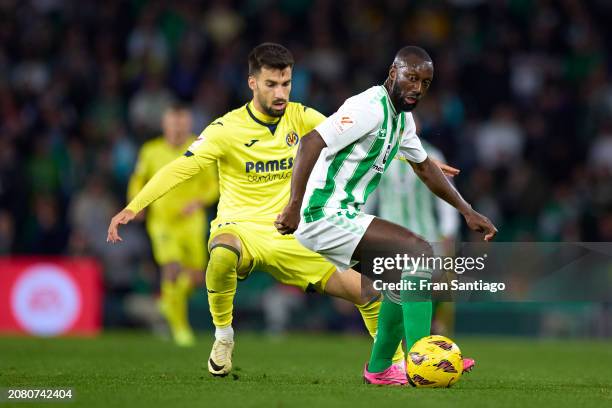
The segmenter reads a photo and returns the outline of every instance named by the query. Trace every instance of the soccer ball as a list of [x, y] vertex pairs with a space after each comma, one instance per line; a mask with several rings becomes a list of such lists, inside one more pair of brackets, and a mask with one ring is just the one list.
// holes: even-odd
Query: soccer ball
[[460, 379], [463, 371], [462, 355], [460, 349], [453, 341], [446, 337], [438, 335], [432, 335], [418, 340], [412, 347], [409, 352], [407, 360], [407, 371], [409, 380], [411, 384], [417, 387], [449, 387]]

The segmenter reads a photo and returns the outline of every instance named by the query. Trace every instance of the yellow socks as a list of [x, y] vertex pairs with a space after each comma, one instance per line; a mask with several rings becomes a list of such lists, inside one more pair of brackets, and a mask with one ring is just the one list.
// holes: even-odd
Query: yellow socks
[[[363, 305], [355, 305], [361, 314], [365, 325], [368, 331], [373, 338], [375, 338], [377, 332], [378, 320], [381, 304], [380, 295], [371, 301]], [[392, 359], [393, 364], [405, 362], [405, 355], [402, 348], [401, 342], [400, 342]]]
[[163, 280], [161, 284], [161, 290], [160, 309], [162, 313], [166, 318], [170, 327], [173, 337], [176, 343], [181, 346], [189, 346], [194, 345], [195, 341], [188, 317], [188, 302], [189, 296], [192, 290], [191, 278], [189, 272], [181, 272], [175, 281]]
[[216, 327], [226, 327], [232, 324], [233, 300], [236, 292], [237, 282], [237, 269], [239, 256], [236, 250], [230, 247], [219, 245], [213, 248], [210, 252], [210, 258], [206, 273], [206, 284], [208, 296], [209, 307], [213, 322]]

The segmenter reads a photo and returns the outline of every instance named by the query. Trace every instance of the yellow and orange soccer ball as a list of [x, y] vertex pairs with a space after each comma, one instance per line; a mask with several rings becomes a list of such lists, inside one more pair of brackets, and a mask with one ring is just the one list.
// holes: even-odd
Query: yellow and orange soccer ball
[[416, 342], [409, 351], [407, 361], [407, 372], [410, 383], [417, 387], [449, 387], [459, 380], [463, 371], [462, 353], [456, 343], [446, 337], [438, 335], [432, 335], [421, 339]]

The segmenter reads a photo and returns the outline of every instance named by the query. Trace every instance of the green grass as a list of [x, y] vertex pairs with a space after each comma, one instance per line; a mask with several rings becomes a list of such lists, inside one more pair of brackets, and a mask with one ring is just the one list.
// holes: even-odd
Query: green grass
[[[205, 364], [211, 342], [211, 335], [201, 335], [197, 348], [180, 350], [171, 344], [142, 333], [109, 333], [95, 339], [69, 339], [0, 338], [0, 387], [34, 388], [69, 387], [75, 390], [75, 401], [59, 404], [74, 407], [164, 407], [187, 406], [210, 407], [319, 407], [326, 406], [367, 407], [542, 407], [595, 407], [612, 406], [612, 347], [610, 343], [591, 341], [545, 341], [499, 338], [456, 338], [464, 354], [477, 358], [477, 369], [450, 389], [385, 388], [362, 384], [360, 374], [370, 346], [368, 338], [324, 335], [294, 335], [278, 341], [252, 334], [239, 333], [234, 357], [235, 373], [225, 378], [212, 378], [207, 372]], [[18, 407], [49, 405], [44, 403], [20, 403], [12, 404]], [[0, 408], [9, 404], [0, 401]]]

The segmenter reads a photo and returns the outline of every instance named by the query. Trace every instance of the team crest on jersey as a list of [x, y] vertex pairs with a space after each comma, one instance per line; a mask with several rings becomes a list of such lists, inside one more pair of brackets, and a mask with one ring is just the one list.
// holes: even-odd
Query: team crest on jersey
[[289, 147], [292, 147], [298, 144], [299, 140], [299, 138], [298, 134], [294, 131], [290, 131], [286, 136], [286, 142]]

